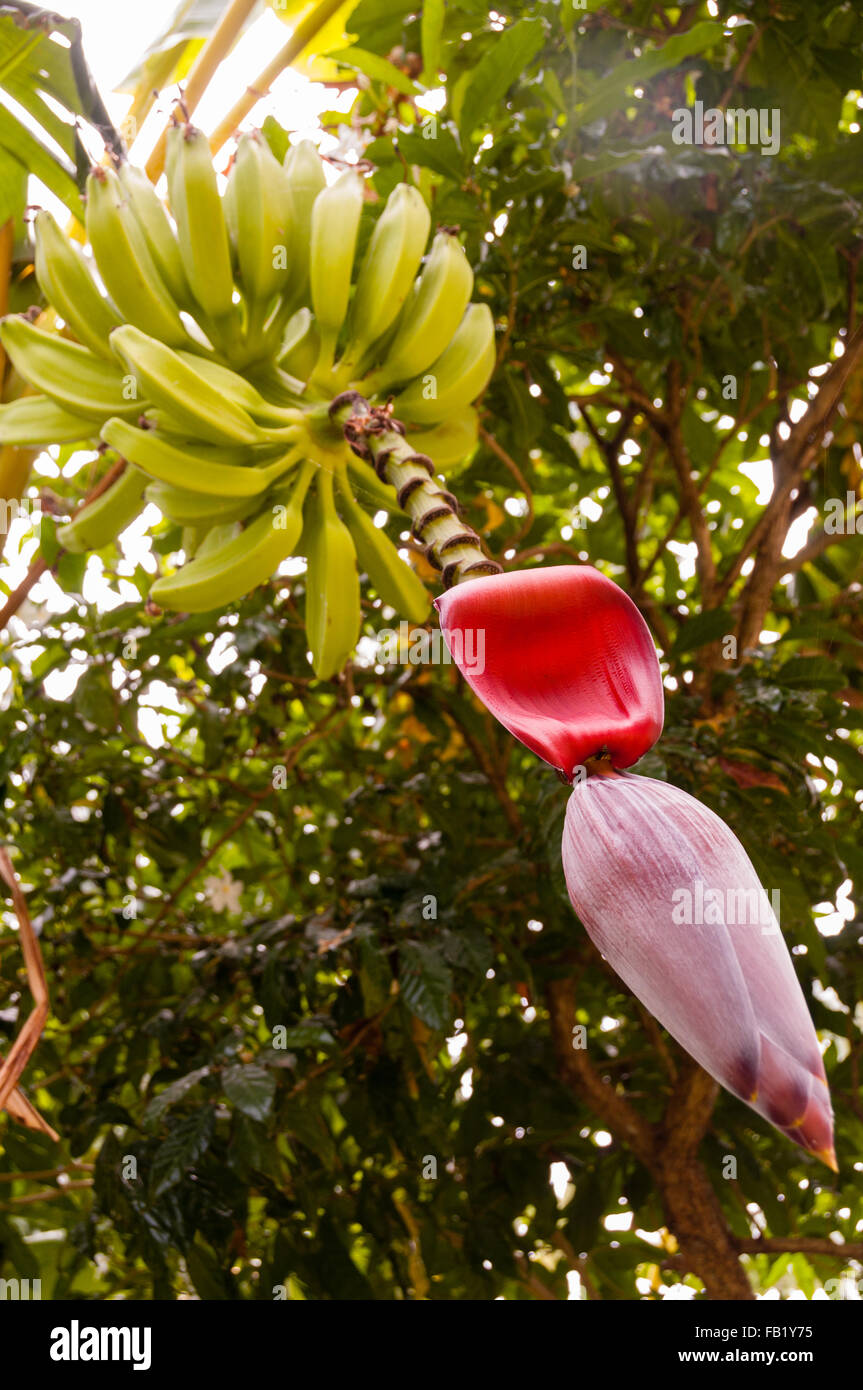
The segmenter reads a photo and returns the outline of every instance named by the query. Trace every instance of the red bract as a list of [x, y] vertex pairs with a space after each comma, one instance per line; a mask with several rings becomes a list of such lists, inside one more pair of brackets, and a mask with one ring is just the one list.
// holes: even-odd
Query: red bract
[[463, 675], [487, 708], [519, 740], [571, 780], [574, 769], [593, 756], [607, 751], [615, 768], [627, 768], [637, 761], [658, 739], [663, 725], [663, 690], [656, 651], [644, 619], [624, 591], [592, 567], [575, 565], [514, 572], [466, 581], [435, 600], [446, 642]]
[[568, 804], [563, 841], [563, 863], [571, 901], [592, 940], [630, 989], [680, 1043], [718, 1081], [801, 1146], [836, 1168], [829, 1092], [816, 1033], [779, 926], [749, 858], [731, 830], [709, 809], [673, 785], [625, 773], [590, 777], [575, 787]]

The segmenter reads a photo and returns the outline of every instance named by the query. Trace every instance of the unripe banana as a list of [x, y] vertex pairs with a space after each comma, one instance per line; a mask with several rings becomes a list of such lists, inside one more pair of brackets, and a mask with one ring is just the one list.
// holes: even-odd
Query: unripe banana
[[400, 558], [396, 547], [355, 500], [346, 481], [343, 477], [339, 488], [343, 513], [354, 542], [359, 566], [366, 574], [383, 601], [394, 608], [411, 622], [423, 623], [428, 615], [431, 600], [428, 591], [412, 568]]
[[335, 183], [324, 189], [318, 195], [312, 208], [310, 258], [310, 280], [311, 300], [320, 337], [320, 343], [316, 374], [322, 376], [332, 368], [338, 337], [347, 313], [356, 244], [363, 204], [363, 184], [358, 174], [349, 171], [342, 174]]
[[314, 671], [321, 679], [328, 679], [340, 672], [358, 640], [361, 624], [360, 592], [355, 549], [351, 534], [338, 515], [335, 506], [332, 473], [325, 467], [319, 467], [314, 495], [306, 509], [306, 522], [303, 534], [307, 558], [305, 622]]
[[210, 319], [221, 320], [234, 312], [234, 286], [228, 233], [216, 175], [207, 139], [200, 130], [188, 124], [171, 127], [167, 136], [166, 168], [170, 205], [177, 227], [177, 236], [186, 278], [197, 303]]
[[108, 339], [111, 330], [122, 321], [98, 290], [86, 258], [72, 240], [66, 237], [49, 211], [39, 211], [34, 220], [36, 277], [47, 298], [78, 340], [97, 355], [110, 358], [112, 354]]
[[101, 438], [129, 461], [134, 463], [151, 478], [192, 492], [225, 498], [237, 499], [261, 494], [292, 467], [298, 455], [296, 449], [265, 466], [245, 466], [221, 462], [222, 451], [213, 448], [211, 460], [204, 458], [200, 448], [193, 451], [159, 436], [155, 431], [141, 429], [117, 418], [108, 420], [102, 430]]
[[197, 373], [227, 400], [241, 407], [260, 423], [276, 425], [287, 425], [301, 423], [303, 416], [302, 410], [282, 407], [269, 402], [246, 377], [215, 361], [186, 351], [178, 350], [177, 356]]
[[146, 500], [156, 505], [166, 518], [182, 526], [200, 526], [243, 519], [260, 506], [259, 497], [239, 499], [227, 499], [217, 495], [195, 493], [166, 483], [151, 482], [146, 489]]
[[159, 273], [143, 232], [126, 198], [123, 187], [113, 170], [100, 167], [91, 172], [87, 180], [86, 230], [102, 281], [124, 319], [137, 327], [171, 345], [188, 345], [188, 336], [179, 316], [179, 311]]
[[292, 204], [288, 177], [259, 131], [241, 135], [227, 183], [224, 203], [226, 220], [242, 289], [262, 322], [275, 296], [285, 288], [289, 277]]
[[442, 421], [463, 410], [483, 391], [495, 367], [495, 347], [494, 324], [490, 308], [485, 304], [470, 304], [448, 347], [423, 375], [409, 384], [393, 403], [393, 411], [396, 418], [421, 424]]
[[144, 504], [143, 496], [147, 481], [146, 476], [133, 466], [127, 466], [109, 488], [81, 511], [73, 520], [58, 529], [57, 540], [67, 551], [78, 553], [100, 549], [114, 540], [142, 511]]
[[427, 429], [410, 431], [409, 438], [411, 445], [417, 452], [430, 457], [439, 470], [452, 476], [452, 470], [468, 459], [476, 447], [478, 438], [479, 418], [476, 410], [469, 406], [463, 410], [448, 416], [438, 424]]
[[395, 489], [379, 479], [373, 468], [351, 453], [347, 456], [347, 464], [353, 495], [369, 507], [385, 510], [392, 514], [405, 515], [403, 508], [399, 506]]
[[249, 526], [238, 535], [228, 537], [208, 547], [173, 575], [160, 579], [151, 587], [150, 596], [154, 602], [173, 611], [204, 612], [234, 602], [271, 577], [280, 564], [294, 552], [303, 528], [303, 503], [315, 466], [306, 462], [292, 489], [279, 489], [272, 495], [271, 501]]
[[424, 253], [430, 227], [430, 214], [422, 195], [412, 186], [402, 182], [393, 190], [371, 236], [360, 270], [350, 314], [350, 338], [339, 373], [347, 379], [357, 368], [366, 350], [389, 329], [398, 315], [409, 293]]
[[303, 382], [308, 382], [317, 364], [320, 353], [320, 336], [318, 327], [311, 312], [306, 306], [296, 312], [287, 325], [280, 354], [278, 358], [278, 366]]
[[289, 149], [284, 160], [284, 167], [289, 182], [291, 202], [291, 218], [293, 233], [293, 261], [290, 284], [285, 297], [296, 308], [306, 302], [309, 283], [310, 242], [312, 211], [315, 199], [326, 185], [323, 163], [314, 144], [309, 140], [303, 140]]
[[27, 395], [0, 406], [0, 445], [42, 445], [84, 442], [98, 435], [98, 427], [93, 421], [71, 413], [44, 395]]
[[242, 533], [242, 528], [237, 520], [221, 520], [214, 524], [208, 523], [201, 526], [183, 528], [183, 549], [188, 559], [205, 559], [209, 554], [219, 551]]
[[140, 413], [145, 403], [133, 394], [131, 388], [118, 367], [91, 353], [88, 348], [37, 328], [22, 315], [10, 315], [0, 323], [0, 340], [20, 375], [68, 412], [100, 421], [111, 415], [134, 416]]
[[461, 246], [453, 234], [441, 230], [436, 236], [426, 265], [403, 309], [395, 338], [389, 346], [382, 366], [364, 378], [363, 388], [364, 394], [384, 393], [395, 383], [408, 381], [421, 373], [442, 354], [455, 334], [469, 304], [473, 286], [473, 271]]
[[192, 354], [182, 357], [164, 344], [130, 325], [125, 325], [111, 333], [111, 342], [114, 349], [135, 375], [144, 394], [177, 422], [178, 429], [187, 430], [192, 436], [215, 443], [231, 442], [253, 444], [266, 442], [267, 436], [242, 406], [231, 400], [209, 382], [192, 362]]
[[144, 170], [124, 161], [118, 168], [118, 177], [132, 211], [144, 236], [159, 273], [172, 298], [181, 306], [189, 306], [191, 299], [191, 293], [184, 271], [182, 258], [176, 236], [164, 205]]

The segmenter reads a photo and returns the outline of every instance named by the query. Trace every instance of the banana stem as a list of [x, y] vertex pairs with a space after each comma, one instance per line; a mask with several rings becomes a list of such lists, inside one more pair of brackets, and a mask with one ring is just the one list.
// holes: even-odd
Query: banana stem
[[289, 40], [248, 87], [242, 96], [224, 118], [210, 138], [210, 148], [213, 154], [217, 153], [231, 136], [240, 123], [262, 97], [266, 96], [273, 81], [302, 54], [319, 32], [343, 4], [345, 0], [321, 0], [316, 8], [299, 23]]
[[[183, 92], [183, 102], [187, 115], [191, 116], [213, 76], [233, 46], [249, 16], [255, 7], [257, 0], [231, 0], [203, 47], [189, 73]], [[146, 171], [152, 182], [156, 183], [164, 170], [168, 126], [166, 126], [146, 164]]]
[[348, 443], [358, 452], [365, 450], [373, 462], [378, 477], [396, 489], [398, 503], [411, 518], [413, 535], [425, 545], [428, 559], [441, 573], [445, 589], [464, 580], [502, 572], [502, 567], [484, 553], [480, 537], [459, 519], [457, 499], [437, 484], [433, 462], [428, 456], [415, 452], [398, 421], [392, 420], [383, 409], [372, 409], [358, 393], [348, 392], [332, 401], [330, 418], [341, 425]]

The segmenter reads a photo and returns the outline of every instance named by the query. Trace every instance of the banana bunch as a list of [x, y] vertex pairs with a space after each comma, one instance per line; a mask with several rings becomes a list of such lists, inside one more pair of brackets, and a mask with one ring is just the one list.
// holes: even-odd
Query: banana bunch
[[373, 516], [383, 511], [403, 515], [392, 488], [347, 447], [328, 405], [346, 390], [358, 390], [373, 406], [387, 404], [408, 429], [410, 446], [440, 467], [456, 467], [477, 445], [478, 419], [472, 404], [488, 383], [495, 361], [494, 323], [487, 305], [472, 304], [473, 272], [454, 232], [440, 229], [432, 239], [429, 209], [416, 187], [399, 183], [375, 217], [362, 175], [353, 169], [333, 177], [311, 141], [300, 141], [280, 164], [259, 131], [242, 135], [222, 188], [204, 134], [185, 123], [169, 131], [166, 155], [167, 207], [142, 171], [128, 164], [93, 169], [86, 184], [87, 251], [66, 236], [49, 212], [38, 212], [33, 223], [35, 276], [56, 317], [53, 331], [29, 315], [9, 315], [0, 324], [0, 342], [27, 391], [0, 408], [0, 445], [96, 445], [127, 464], [116, 480], [58, 533], [66, 549], [96, 549], [109, 544], [150, 503], [176, 529], [185, 563], [153, 584], [153, 602], [179, 612], [205, 612], [237, 602], [297, 553], [306, 556], [306, 618], [314, 669], [324, 677], [340, 671], [360, 632], [360, 577], [364, 575], [380, 599], [416, 623], [426, 620], [430, 596]]

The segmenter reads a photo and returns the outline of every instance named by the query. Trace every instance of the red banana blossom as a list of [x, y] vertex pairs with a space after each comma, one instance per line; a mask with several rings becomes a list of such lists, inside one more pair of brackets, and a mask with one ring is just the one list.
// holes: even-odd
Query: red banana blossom
[[[662, 730], [664, 699], [659, 663], [648, 628], [629, 596], [590, 566], [562, 566], [475, 579], [457, 586], [435, 601], [451, 655], [476, 694], [507, 729], [575, 785], [568, 806], [563, 842], [563, 862], [570, 898], [590, 937], [631, 990], [708, 1073], [800, 1145], [836, 1169], [829, 1093], [817, 1037], [784, 940], [752, 864], [735, 835], [713, 812], [671, 784], [624, 773], [656, 742]], [[586, 765], [592, 776], [574, 775]]]
[[[561, 566], [471, 579], [455, 587], [436, 600], [444, 636], [465, 678], [485, 705], [512, 734], [571, 781], [574, 768], [606, 750], [616, 768], [630, 767], [656, 742], [663, 728], [664, 697], [659, 667], [650, 631], [635, 605], [618, 586], [590, 566]], [[462, 659], [472, 651], [473, 662]]]
[[562, 845], [563, 863], [570, 898], [591, 939], [631, 990], [674, 1037], [721, 1084], [780, 1129], [790, 1139], [836, 1168], [828, 1087], [817, 1036], [776, 917], [745, 850], [728, 826], [712, 811], [674, 785], [628, 773], [591, 776], [575, 786], [568, 804]]

